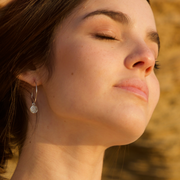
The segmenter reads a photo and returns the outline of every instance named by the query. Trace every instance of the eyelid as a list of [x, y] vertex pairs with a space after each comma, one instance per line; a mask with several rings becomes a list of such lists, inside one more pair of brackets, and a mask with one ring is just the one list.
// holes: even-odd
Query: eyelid
[[[99, 16], [101, 17], [92, 18], [92, 21], [88, 21], [88, 25], [87, 25], [89, 33], [93, 35], [97, 34], [107, 36], [116, 38], [117, 36], [118, 40], [120, 35], [121, 35], [121, 30], [119, 26], [115, 22], [110, 19], [105, 17], [106, 18]], [[102, 19], [99, 19], [100, 18]], [[98, 19], [100, 20], [97, 20]]]
[[90, 33], [94, 36], [99, 35], [99, 36], [103, 36], [113, 38], [118, 41], [122, 41], [121, 34], [121, 33], [120, 29], [116, 29], [114, 26], [114, 28], [110, 27], [112, 28], [103, 28], [99, 27], [95, 29], [94, 28], [93, 33]]
[[113, 30], [111, 27], [111, 29], [109, 28], [100, 28], [102, 27], [98, 28], [94, 31], [98, 34], [105, 34], [111, 36], [115, 36], [117, 34], [117, 30]]
[[103, 33], [95, 33], [95, 36], [98, 36], [101, 37], [99, 36], [112, 38], [116, 40], [117, 40], [115, 35], [112, 35], [107, 33], [101, 32]]
[[147, 45], [154, 56], [155, 60], [158, 58], [159, 54], [159, 53], [158, 49], [157, 44], [150, 42], [152, 43], [147, 42], [146, 41]]
[[159, 55], [158, 47], [157, 50], [155, 47], [153, 51], [154, 51], [155, 60], [156, 59], [157, 59]]

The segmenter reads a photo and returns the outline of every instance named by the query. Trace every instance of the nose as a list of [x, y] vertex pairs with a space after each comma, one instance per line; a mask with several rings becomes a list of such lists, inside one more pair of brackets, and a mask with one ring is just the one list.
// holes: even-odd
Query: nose
[[150, 49], [145, 43], [141, 43], [141, 44], [136, 45], [136, 47], [132, 49], [132, 50], [129, 54], [125, 59], [124, 63], [127, 69], [134, 70], [136, 69], [141, 71], [144, 75], [145, 77], [147, 76], [153, 71], [155, 63], [155, 59], [154, 55]]

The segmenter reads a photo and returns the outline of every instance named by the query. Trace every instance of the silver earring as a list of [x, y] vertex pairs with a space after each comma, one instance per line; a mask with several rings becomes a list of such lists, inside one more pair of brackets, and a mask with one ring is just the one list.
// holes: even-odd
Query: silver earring
[[30, 111], [32, 114], [36, 114], [38, 111], [38, 107], [36, 106], [37, 96], [38, 91], [37, 84], [36, 85], [36, 93], [34, 98], [34, 96], [33, 89], [32, 92], [31, 96], [32, 102], [32, 106], [30, 107]]

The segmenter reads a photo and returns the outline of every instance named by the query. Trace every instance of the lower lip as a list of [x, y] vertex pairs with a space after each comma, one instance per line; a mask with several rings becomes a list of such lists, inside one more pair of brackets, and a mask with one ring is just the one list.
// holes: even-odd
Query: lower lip
[[148, 101], [148, 97], [147, 94], [140, 90], [134, 87], [118, 87], [120, 88], [128, 91], [131, 92], [136, 95], [142, 98], [146, 101]]

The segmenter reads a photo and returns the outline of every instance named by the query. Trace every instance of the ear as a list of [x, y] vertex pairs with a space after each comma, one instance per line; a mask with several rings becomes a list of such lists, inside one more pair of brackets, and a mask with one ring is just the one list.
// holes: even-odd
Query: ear
[[38, 72], [36, 71], [35, 71], [29, 70], [31, 71], [27, 71], [22, 73], [17, 76], [18, 79], [25, 82], [30, 85], [32, 86], [36, 86], [36, 85], [38, 86], [42, 84], [40, 76]]

